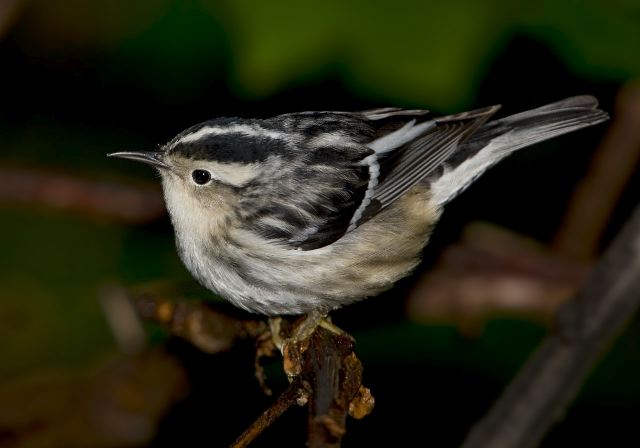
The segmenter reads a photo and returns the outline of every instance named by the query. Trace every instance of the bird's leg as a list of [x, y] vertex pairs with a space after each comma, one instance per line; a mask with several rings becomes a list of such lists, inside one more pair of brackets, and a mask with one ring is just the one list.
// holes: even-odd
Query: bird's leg
[[269, 317], [268, 322], [271, 334], [271, 338], [273, 343], [282, 354], [286, 339], [281, 335], [281, 330], [283, 318], [279, 316], [274, 317]]
[[291, 342], [298, 343], [308, 339], [319, 326], [335, 334], [343, 334], [344, 331], [332, 323], [327, 313], [316, 311], [312, 311], [301, 319], [299, 323], [296, 325], [288, 338], [283, 337], [281, 333], [283, 317], [272, 317], [268, 319], [269, 326], [271, 331], [273, 341], [277, 348], [282, 352], [284, 345]]
[[321, 327], [328, 331], [337, 335], [344, 334], [343, 330], [333, 324], [330, 319], [327, 312], [316, 311], [312, 311], [304, 317], [302, 321], [295, 327], [289, 340], [292, 342], [301, 342], [307, 340], [315, 332], [318, 327]]
[[308, 342], [315, 331], [321, 327], [330, 332], [338, 335], [345, 334], [343, 330], [332, 324], [328, 318], [328, 314], [318, 311], [312, 311], [298, 321], [291, 331], [288, 337], [283, 337], [282, 332], [282, 325], [283, 319], [280, 317], [275, 317], [269, 318], [269, 324], [274, 345], [279, 349], [283, 356], [284, 360], [284, 369], [290, 379], [292, 379], [298, 375], [301, 369], [302, 355], [306, 350], [308, 346]]

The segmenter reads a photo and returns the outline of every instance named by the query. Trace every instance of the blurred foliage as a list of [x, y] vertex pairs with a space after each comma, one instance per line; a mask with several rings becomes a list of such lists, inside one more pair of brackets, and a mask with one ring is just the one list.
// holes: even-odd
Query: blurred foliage
[[[580, 75], [602, 80], [619, 81], [640, 75], [640, 59], [636, 54], [640, 39], [640, 3], [636, 1], [519, 1], [497, 0], [478, 2], [472, 0], [440, 1], [350, 1], [298, 2], [287, 0], [264, 2], [252, 0], [200, 1], [161, 0], [132, 2], [106, 0], [53, 2], [34, 0], [26, 12], [28, 25], [22, 32], [27, 46], [35, 56], [53, 59], [58, 64], [96, 50], [101, 55], [97, 70], [104, 76], [118, 76], [171, 101], [204, 92], [213, 77], [225, 71], [230, 86], [242, 95], [267, 97], [291, 85], [322, 77], [325, 72], [337, 71], [346, 85], [355, 92], [380, 102], [395, 101], [452, 109], [468, 106], [472, 101], [480, 81], [485, 78], [495, 57], [515, 33], [526, 35], [543, 42]], [[533, 71], [546, 69], [532, 64]]]
[[[328, 1], [318, 2], [227, 0], [141, 0], [133, 3], [122, 0], [8, 1], [14, 8], [9, 25], [0, 21], [0, 136], [1, 161], [3, 165], [69, 170], [87, 178], [126, 180], [154, 176], [145, 167], [105, 161], [104, 154], [119, 149], [151, 147], [196, 121], [220, 114], [257, 115], [327, 105], [332, 107], [417, 106], [451, 112], [501, 98], [511, 107], [529, 107], [557, 94], [598, 93], [606, 106], [612, 104], [612, 89], [640, 75], [640, 4], [637, 0], [445, 1]], [[1, 204], [0, 224], [0, 380], [55, 366], [82, 364], [116, 348], [96, 298], [100, 286], [116, 280], [128, 284], [164, 279], [194, 283], [177, 258], [168, 219], [134, 228], [89, 217]], [[371, 420], [354, 423], [354, 445], [395, 418], [413, 419], [420, 429], [429, 418], [450, 421], [432, 430], [451, 441], [451, 434], [461, 434], [478, 417], [544, 334], [545, 329], [528, 321], [498, 319], [489, 322], [481, 339], [463, 338], [453, 325], [418, 326], [405, 321], [402, 299], [410, 280], [386, 296], [347, 308], [338, 316], [339, 324], [354, 333], [379, 405]], [[588, 150], [603, 131], [594, 128], [568, 140], [558, 140], [499, 166], [448, 208], [427, 255], [427, 266], [441, 248], [455, 240], [467, 220], [486, 219], [542, 235], [553, 233], [574, 183], [590, 160]], [[209, 430], [213, 414], [233, 423], [227, 430], [236, 434], [266, 405], [252, 377], [250, 356], [219, 360], [202, 359], [180, 346], [199, 394], [198, 405], [186, 405], [183, 424], [197, 435]], [[639, 325], [632, 326], [598, 370], [582, 400], [606, 406], [632, 407], [640, 398], [637, 380], [640, 370]], [[402, 388], [434, 407], [423, 415], [397, 413]], [[228, 416], [219, 394], [234, 398], [238, 389], [247, 402], [233, 410], [249, 416]], [[521, 179], [516, 199], [487, 202], [486, 197], [506, 194], [505, 182]], [[224, 374], [224, 391], [206, 389]], [[248, 379], [237, 388], [233, 381], [246, 374]], [[228, 366], [247, 361], [235, 371]], [[180, 445], [186, 432], [179, 428]], [[627, 201], [638, 202], [636, 192]]]
[[11, 377], [31, 369], [70, 364], [82, 364], [102, 352], [113, 349], [113, 341], [97, 300], [97, 289], [109, 279], [131, 281], [154, 280], [180, 271], [171, 240], [150, 232], [130, 232], [116, 226], [90, 220], [44, 212], [4, 209], [0, 214], [0, 231], [12, 237], [4, 239], [1, 249], [5, 256], [0, 258], [0, 281], [3, 285], [0, 296], [0, 355], [4, 361], [0, 365], [0, 377]]

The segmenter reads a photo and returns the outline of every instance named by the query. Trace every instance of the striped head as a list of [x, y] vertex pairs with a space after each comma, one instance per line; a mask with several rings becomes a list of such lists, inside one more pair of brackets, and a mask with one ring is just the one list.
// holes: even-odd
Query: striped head
[[120, 152], [109, 155], [144, 162], [157, 168], [161, 176], [166, 203], [176, 230], [180, 227], [185, 229], [210, 228], [213, 224], [218, 227], [236, 215], [243, 192], [263, 182], [265, 177], [276, 169], [283, 157], [289, 152], [290, 140], [286, 134], [262, 125], [256, 120], [246, 120], [234, 118], [223, 118], [202, 123], [186, 130], [178, 135], [156, 152]]
[[177, 232], [201, 229], [213, 236], [233, 225], [278, 245], [296, 249], [311, 250], [329, 245], [374, 217], [420, 183], [427, 185], [434, 204], [440, 208], [462, 191], [488, 168], [517, 149], [605, 120], [607, 115], [597, 108], [597, 101], [589, 95], [571, 98], [498, 120], [488, 121], [499, 108], [494, 106], [442, 117], [432, 117], [426, 110], [378, 109], [360, 112], [302, 112], [261, 119], [224, 118], [201, 123], [182, 132], [157, 152], [145, 153], [117, 153], [112, 155], [148, 162], [158, 168], [162, 178], [166, 202]]
[[[344, 114], [319, 112], [282, 115], [267, 119], [220, 118], [196, 125], [179, 134], [156, 152], [118, 152], [110, 155], [145, 162], [157, 168], [161, 176], [166, 203], [177, 233], [203, 230], [203, 235], [224, 231], [233, 220], [259, 235], [271, 240], [284, 241], [296, 245], [300, 235], [316, 234], [320, 230], [333, 232], [335, 220], [349, 220], [360, 202], [353, 195], [367, 189], [367, 167], [359, 162], [372, 151], [364, 145], [371, 140], [371, 131], [361, 119]], [[342, 224], [335, 229], [335, 239], [346, 230]], [[317, 244], [307, 242], [308, 249]]]

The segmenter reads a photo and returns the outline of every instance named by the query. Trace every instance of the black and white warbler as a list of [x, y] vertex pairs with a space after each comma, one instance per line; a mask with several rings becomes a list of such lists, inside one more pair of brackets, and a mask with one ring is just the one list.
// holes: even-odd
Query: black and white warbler
[[606, 120], [608, 115], [597, 108], [596, 98], [581, 95], [494, 121], [488, 121], [499, 107], [495, 106], [454, 115], [433, 118], [427, 111], [387, 108], [356, 112], [302, 112], [261, 119], [222, 118], [208, 121], [187, 129], [156, 152], [119, 152], [110, 155], [149, 163], [160, 171], [166, 202], [175, 231], [180, 258], [199, 282], [243, 309], [268, 315], [326, 312], [385, 290], [414, 269], [444, 206], [488, 168], [517, 149]]

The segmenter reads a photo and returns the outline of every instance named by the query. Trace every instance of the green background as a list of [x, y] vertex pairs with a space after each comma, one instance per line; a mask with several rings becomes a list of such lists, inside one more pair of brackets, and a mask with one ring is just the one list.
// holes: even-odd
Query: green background
[[[604, 109], [611, 111], [617, 90], [640, 76], [640, 2], [630, 0], [606, 1], [337, 1], [310, 2], [276, 1], [60, 1], [10, 1], [0, 26], [0, 167], [69, 174], [91, 181], [155, 183], [155, 175], [144, 167], [105, 159], [106, 153], [124, 149], [149, 150], [192, 124], [218, 116], [263, 116], [297, 110], [355, 110], [381, 106], [421, 107], [445, 113], [502, 102], [506, 114], [576, 94], [597, 94]], [[401, 444], [456, 446], [474, 421], [481, 415], [548, 329], [527, 316], [491, 318], [477, 335], [462, 335], [453, 323], [419, 325], [405, 318], [404, 297], [420, 275], [430, 269], [442, 249], [457, 240], [465, 224], [479, 219], [497, 223], [546, 242], [553, 236], [570, 195], [607, 126], [546, 144], [505, 161], [448, 208], [418, 273], [387, 294], [337, 313], [338, 324], [356, 336], [367, 382], [379, 402], [373, 416], [350, 424], [345, 446]], [[6, 200], [0, 203], [0, 380], [6, 382], [56, 368], [81, 368], [117, 349], [96, 297], [98, 289], [109, 282], [133, 284], [163, 280], [185, 285], [193, 282], [175, 254], [172, 231], [166, 216], [140, 226], [45, 206]], [[211, 360], [172, 338], [169, 350], [185, 362], [192, 384], [192, 394], [167, 416], [152, 446], [196, 446], [206, 436], [213, 446], [228, 444], [268, 403], [252, 378], [251, 348]], [[594, 374], [574, 407], [543, 443], [549, 447], [590, 442], [620, 446], [616, 441], [634, 435], [640, 408], [640, 327], [635, 320]], [[304, 438], [304, 414], [298, 410], [278, 424], [255, 446], [300, 446]], [[612, 237], [637, 201], [638, 178], [635, 174], [614, 214], [603, 245]], [[270, 367], [277, 386], [283, 384], [276, 365]], [[157, 345], [169, 337], [152, 329]], [[209, 421], [217, 421], [220, 427], [211, 435]], [[211, 299], [211, 294], [201, 290], [195, 295]]]

